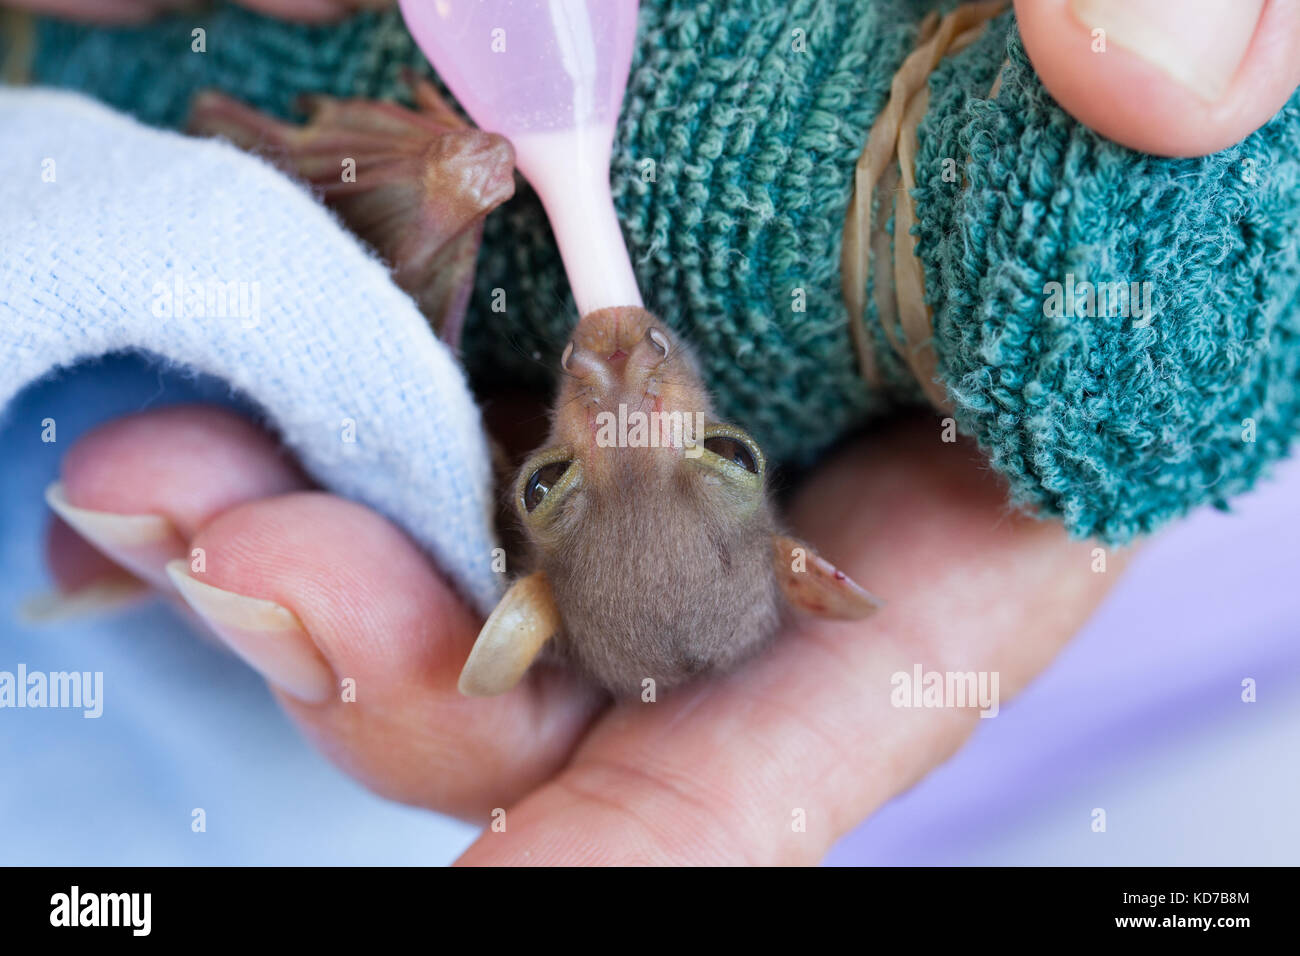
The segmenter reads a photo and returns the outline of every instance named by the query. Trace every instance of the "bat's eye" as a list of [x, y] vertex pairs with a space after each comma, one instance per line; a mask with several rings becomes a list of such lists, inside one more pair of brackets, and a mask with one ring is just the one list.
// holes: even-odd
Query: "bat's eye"
[[739, 465], [754, 474], [758, 474], [758, 465], [753, 453], [745, 443], [733, 437], [722, 435], [706, 438], [703, 444], [706, 449], [721, 458]]
[[540, 505], [553, 486], [562, 478], [572, 463], [568, 461], [559, 461], [544, 465], [533, 472], [526, 483], [523, 495], [523, 500], [526, 510], [531, 513]]

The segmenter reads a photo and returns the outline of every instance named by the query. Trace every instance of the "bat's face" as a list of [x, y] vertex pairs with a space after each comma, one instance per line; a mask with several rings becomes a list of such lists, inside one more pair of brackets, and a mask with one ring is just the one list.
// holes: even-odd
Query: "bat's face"
[[521, 469], [513, 493], [514, 504], [550, 584], [562, 625], [556, 646], [602, 684], [621, 695], [638, 693], [647, 678], [662, 688], [739, 659], [774, 633], [779, 617], [779, 592], [772, 562], [773, 519], [765, 487], [765, 460], [757, 444], [741, 429], [716, 421], [692, 356], [652, 314], [636, 307], [601, 310], [582, 318], [562, 360], [564, 376], [557, 400], [550, 440]]
[[502, 693], [515, 686], [547, 644], [618, 697], [643, 694], [650, 680], [657, 691], [738, 662], [776, 633], [782, 602], [823, 616], [859, 619], [878, 606], [874, 598], [801, 542], [777, 533], [766, 489], [766, 461], [756, 443], [739, 427], [717, 422], [690, 352], [645, 309], [628, 307], [596, 311], [582, 318], [562, 360], [564, 375], [547, 444], [523, 464], [512, 491], [513, 504], [529, 539], [537, 568], [514, 583], [484, 625], [460, 677], [459, 688], [472, 697]]

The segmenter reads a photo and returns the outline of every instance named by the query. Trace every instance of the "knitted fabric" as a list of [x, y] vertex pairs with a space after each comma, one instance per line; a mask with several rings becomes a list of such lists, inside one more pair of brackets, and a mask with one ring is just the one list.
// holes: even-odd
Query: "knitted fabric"
[[[467, 597], [486, 613], [498, 597], [501, 576], [492, 572], [492, 474], [478, 412], [454, 357], [438, 342], [411, 300], [393, 284], [386, 270], [311, 197], [276, 170], [222, 142], [197, 140], [147, 128], [82, 96], [53, 91], [0, 89], [0, 125], [7, 131], [0, 164], [0, 410], [25, 386], [59, 368], [110, 353], [136, 350], [224, 381], [256, 404], [310, 473], [326, 486], [396, 518], [430, 552]], [[45, 426], [39, 419], [28, 424], [35, 442]]]
[[[948, 386], [961, 430], [977, 438], [1022, 505], [1061, 516], [1072, 533], [1123, 541], [1197, 505], [1243, 491], [1286, 449], [1300, 422], [1297, 388], [1297, 97], [1272, 122], [1236, 147], [1200, 161], [1154, 159], [1102, 141], [1062, 112], [1037, 82], [1008, 13], [978, 43], [942, 64], [931, 80], [931, 106], [919, 132], [917, 234], [935, 319], [940, 378]], [[856, 157], [929, 3], [904, 0], [643, 0], [638, 44], [614, 151], [611, 186], [647, 304], [696, 346], [722, 415], [748, 426], [775, 459], [809, 459], [852, 428], [919, 394], [891, 352], [869, 304], [867, 318], [886, 386], [873, 393], [859, 379], [839, 287], [839, 239]], [[195, 89], [210, 85], [284, 116], [300, 92], [401, 98], [400, 68], [423, 63], [394, 10], [316, 29], [277, 23], [234, 8], [219, 9], [142, 28], [109, 31], [43, 22], [37, 39], [36, 78], [92, 91], [154, 123], [178, 123]], [[467, 363], [476, 379], [545, 382], [575, 317], [541, 206], [527, 192], [489, 218], [465, 340]], [[1044, 316], [1044, 284], [1079, 280], [1152, 282], [1157, 315], [1147, 328], [1122, 318]], [[198, 24], [208, 29], [208, 53], [190, 53], [190, 31]], [[486, 308], [496, 287], [506, 291], [506, 313]], [[998, 97], [987, 99], [997, 68], [1009, 58]], [[959, 164], [961, 176], [944, 178], [945, 159]]]
[[[1238, 145], [1203, 159], [1161, 159], [1120, 148], [1066, 117], [1038, 81], [1018, 39], [996, 30], [962, 56], [941, 65], [932, 81], [932, 103], [918, 135], [918, 252], [925, 265], [941, 371], [962, 428], [977, 437], [996, 469], [1009, 477], [1015, 497], [1061, 515], [1070, 529], [1120, 541], [1151, 530], [1204, 500], [1219, 504], [1250, 487], [1270, 463], [1286, 455], [1300, 419], [1300, 93], [1270, 123]], [[1045, 315], [1044, 287], [1072, 276], [1077, 283], [1151, 282], [1152, 316], [1080, 315]], [[945, 157], [963, 157], [964, 184], [944, 181]], [[1004, 56], [1009, 59], [996, 100], [984, 99]]]

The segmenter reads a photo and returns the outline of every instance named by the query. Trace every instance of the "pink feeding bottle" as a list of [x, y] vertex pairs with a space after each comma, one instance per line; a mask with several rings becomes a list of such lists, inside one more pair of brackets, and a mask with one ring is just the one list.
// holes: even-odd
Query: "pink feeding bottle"
[[517, 166], [541, 198], [555, 234], [580, 315], [608, 306], [640, 306], [642, 302], [609, 192], [609, 167], [613, 135], [628, 78], [639, 0], [400, 0], [401, 11], [413, 36], [451, 92], [480, 128], [506, 136], [515, 147]]

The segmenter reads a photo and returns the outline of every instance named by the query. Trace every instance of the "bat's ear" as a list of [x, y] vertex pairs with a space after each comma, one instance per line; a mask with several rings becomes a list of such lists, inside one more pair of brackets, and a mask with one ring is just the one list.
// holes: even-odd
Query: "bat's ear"
[[506, 692], [517, 684], [547, 641], [560, 630], [561, 622], [547, 577], [540, 570], [515, 582], [488, 618], [480, 632], [459, 678], [458, 688], [465, 696], [492, 696]]
[[787, 601], [795, 608], [822, 617], [847, 620], [865, 618], [883, 606], [883, 602], [864, 589], [832, 564], [819, 556], [811, 547], [796, 539], [780, 535], [773, 535], [773, 560], [778, 582]]

